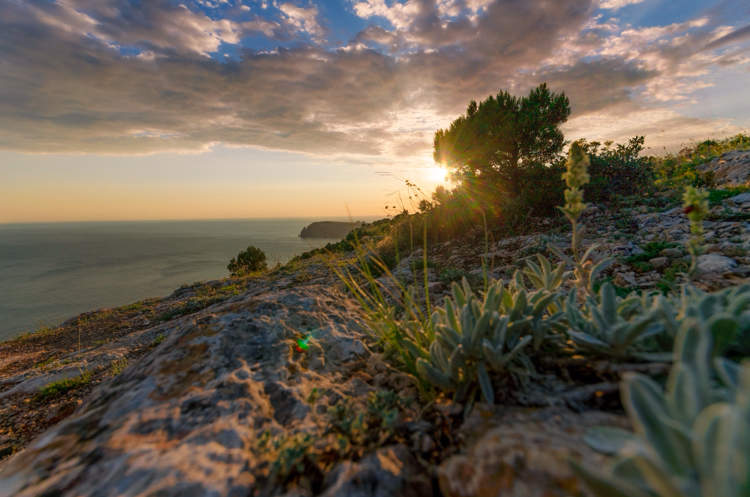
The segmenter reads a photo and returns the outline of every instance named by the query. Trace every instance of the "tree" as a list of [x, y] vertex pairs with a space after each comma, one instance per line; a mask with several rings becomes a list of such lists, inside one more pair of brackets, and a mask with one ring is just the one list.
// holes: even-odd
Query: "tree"
[[227, 268], [230, 272], [231, 276], [243, 276], [250, 273], [267, 269], [266, 254], [260, 249], [251, 245], [247, 247], [247, 249], [239, 253], [236, 259], [232, 258]]
[[524, 171], [536, 167], [549, 165], [558, 160], [564, 144], [564, 136], [559, 126], [567, 121], [570, 114], [569, 100], [564, 93], [552, 94], [545, 83], [531, 90], [528, 97], [518, 98], [507, 92], [501, 92], [479, 103], [471, 101], [465, 114], [456, 119], [446, 130], [439, 129], [434, 135], [434, 160], [450, 169], [468, 186], [487, 186], [496, 188], [514, 197], [520, 194]]

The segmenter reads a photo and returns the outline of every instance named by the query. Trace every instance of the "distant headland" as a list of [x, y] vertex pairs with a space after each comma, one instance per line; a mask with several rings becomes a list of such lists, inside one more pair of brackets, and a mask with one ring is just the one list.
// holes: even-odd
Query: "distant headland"
[[362, 226], [363, 221], [345, 222], [321, 221], [323, 222], [315, 222], [306, 227], [304, 227], [299, 235], [302, 238], [335, 238], [339, 239], [343, 238], [353, 229]]

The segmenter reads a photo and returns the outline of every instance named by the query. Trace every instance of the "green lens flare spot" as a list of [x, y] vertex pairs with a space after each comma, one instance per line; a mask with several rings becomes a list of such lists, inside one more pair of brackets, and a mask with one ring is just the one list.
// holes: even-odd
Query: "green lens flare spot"
[[297, 344], [298, 348], [304, 350], [308, 350], [307, 339], [299, 339], [297, 342]]

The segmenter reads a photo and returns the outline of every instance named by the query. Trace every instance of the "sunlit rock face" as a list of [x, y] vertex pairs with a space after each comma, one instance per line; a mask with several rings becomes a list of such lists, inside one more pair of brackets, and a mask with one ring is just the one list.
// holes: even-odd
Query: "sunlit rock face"
[[[261, 495], [271, 490], [263, 477], [262, 452], [257, 449], [259, 436], [268, 431], [275, 436], [310, 431], [317, 427], [329, 402], [362, 389], [361, 380], [352, 377], [352, 362], [364, 362], [370, 355], [357, 322], [356, 308], [341, 295], [321, 285], [272, 292], [259, 297], [241, 295], [202, 316], [180, 322], [168, 340], [111, 381], [95, 390], [75, 414], [43, 435], [7, 465], [0, 476], [0, 496], [74, 495], [79, 496], [108, 495]], [[358, 470], [392, 473], [391, 487], [398, 489], [409, 471], [392, 471], [402, 463], [387, 463], [403, 451], [395, 448], [374, 466]], [[313, 388], [324, 391], [317, 407], [308, 401]], [[346, 489], [346, 482], [340, 478], [330, 483]], [[305, 350], [297, 346], [300, 339], [306, 339]]]
[[741, 186], [746, 184], [750, 178], [750, 151], [746, 150], [735, 150], [723, 154], [709, 162], [696, 168], [702, 173], [713, 172], [715, 176], [715, 183], [719, 185], [734, 186]]

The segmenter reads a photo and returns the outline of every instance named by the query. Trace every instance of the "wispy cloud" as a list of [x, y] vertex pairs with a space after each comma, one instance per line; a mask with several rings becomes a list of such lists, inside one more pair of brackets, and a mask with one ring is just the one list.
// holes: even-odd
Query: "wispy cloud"
[[600, 4], [600, 8], [605, 9], [613, 10], [617, 10], [629, 5], [639, 4], [646, 0], [603, 0]]

